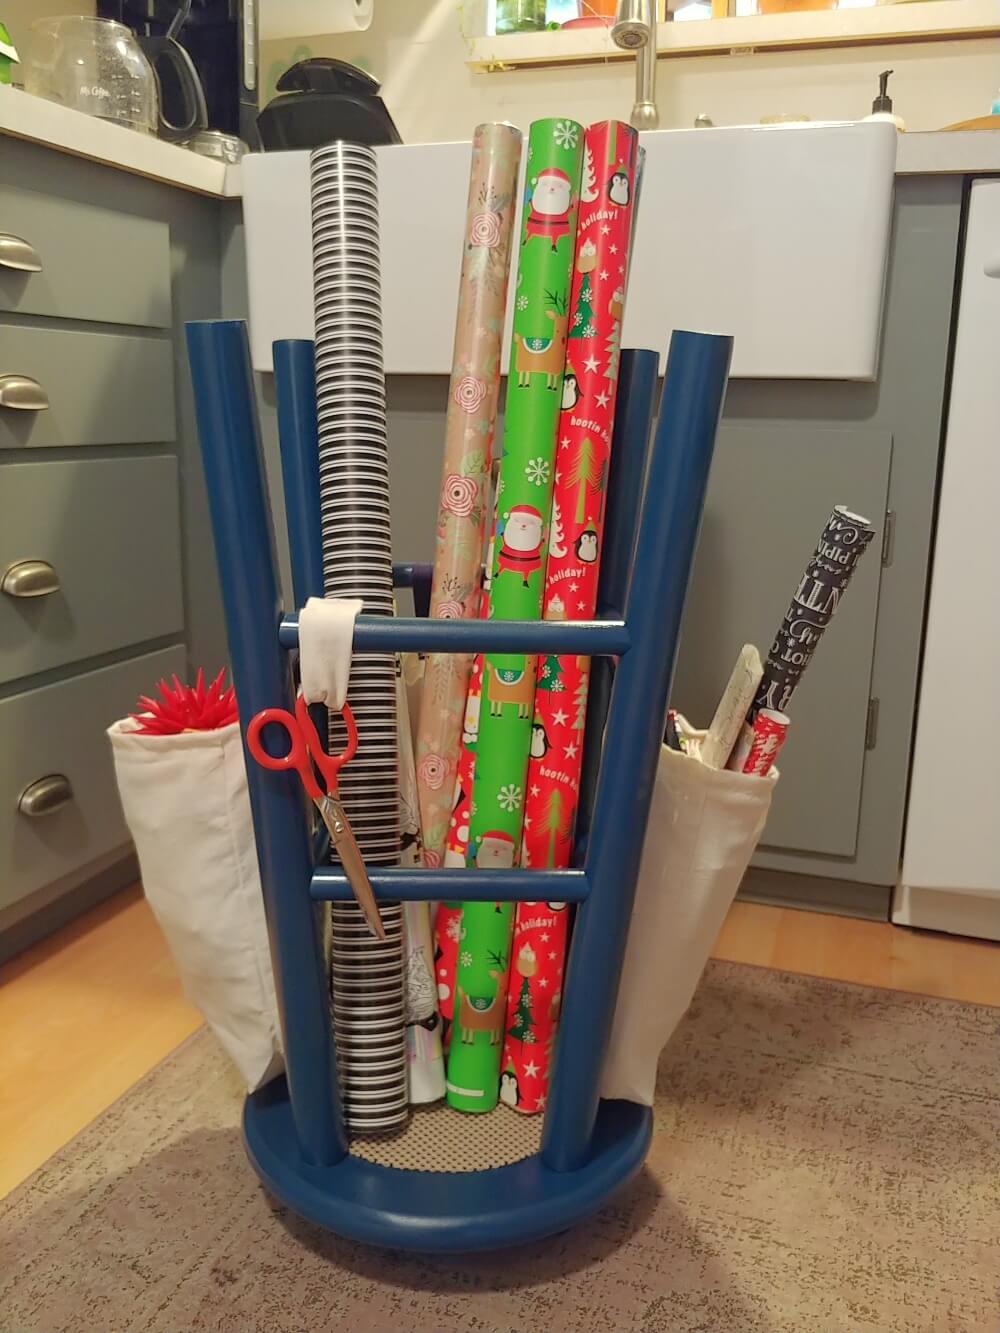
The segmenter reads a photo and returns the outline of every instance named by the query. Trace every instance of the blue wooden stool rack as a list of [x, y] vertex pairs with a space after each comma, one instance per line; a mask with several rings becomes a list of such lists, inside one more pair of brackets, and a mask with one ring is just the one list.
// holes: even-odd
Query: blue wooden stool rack
[[[645, 468], [657, 358], [653, 352], [624, 353], [615, 452], [616, 512], [606, 542], [601, 618], [587, 623], [466, 622], [361, 616], [353, 640], [356, 651], [519, 652], [616, 658], [593, 808], [584, 812], [577, 868], [553, 871], [372, 868], [375, 894], [386, 900], [553, 900], [578, 904], [565, 982], [560, 1036], [539, 1153], [512, 1165], [471, 1172], [408, 1171], [381, 1166], [351, 1154], [343, 1125], [321, 947], [320, 904], [351, 897], [338, 866], [318, 864], [298, 779], [247, 765], [262, 884], [285, 1045], [287, 1074], [246, 1100], [243, 1131], [250, 1161], [272, 1194], [300, 1214], [342, 1235], [370, 1243], [422, 1251], [471, 1251], [528, 1242], [564, 1230], [600, 1208], [640, 1168], [648, 1149], [653, 1119], [648, 1108], [598, 1097], [661, 739], [678, 631], [728, 370], [731, 339], [678, 331], [672, 338], [655, 440]], [[293, 705], [290, 650], [297, 647], [297, 615], [283, 615], [245, 324], [215, 321], [187, 326], [190, 360], [241, 726], [263, 708]], [[311, 343], [276, 344], [282, 458], [296, 601], [322, 593]], [[397, 566], [397, 581], [421, 585], [427, 571]], [[591, 738], [592, 763], [601, 751]]]

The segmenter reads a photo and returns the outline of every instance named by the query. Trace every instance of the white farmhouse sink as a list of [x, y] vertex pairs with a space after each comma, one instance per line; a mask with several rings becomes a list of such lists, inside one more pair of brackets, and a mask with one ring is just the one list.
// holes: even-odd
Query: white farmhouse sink
[[[734, 372], [737, 377], [871, 379], [876, 373], [883, 285], [889, 238], [897, 133], [891, 124], [872, 122], [664, 131], [642, 135], [647, 154], [623, 336], [623, 344], [665, 350], [673, 327], [734, 333]], [[448, 374], [450, 370], [470, 152], [468, 143], [380, 147], [379, 158], [385, 363], [387, 373]], [[272, 369], [271, 343], [277, 338], [313, 337], [308, 153], [250, 155], [242, 161], [253, 362], [258, 370]]]

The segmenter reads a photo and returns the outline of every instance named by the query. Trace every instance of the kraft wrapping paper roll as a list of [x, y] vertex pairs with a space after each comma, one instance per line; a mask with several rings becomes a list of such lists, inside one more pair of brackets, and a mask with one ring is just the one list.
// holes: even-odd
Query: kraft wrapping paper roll
[[[362, 598], [365, 614], [393, 615], [393, 601], [385, 392], [381, 347], [381, 309], [377, 171], [374, 151], [358, 145], [334, 142], [310, 155], [316, 333], [315, 346], [321, 518], [325, 595]], [[409, 1117], [404, 1012], [403, 913], [399, 903], [380, 904], [388, 938], [383, 943], [366, 931], [358, 905], [348, 901], [331, 907], [331, 1001], [347, 1126], [351, 1133], [380, 1133], [398, 1128]], [[358, 752], [340, 779], [340, 795], [363, 856], [369, 864], [398, 864], [401, 844], [395, 658], [385, 654], [353, 657], [348, 696], [359, 731]], [[340, 714], [330, 714], [330, 747], [342, 750], [346, 739]]]
[[[514, 126], [482, 123], [474, 133], [455, 338], [449, 394], [430, 615], [436, 618], [475, 618], [479, 608], [481, 556], [488, 513], [488, 487], [499, 390], [501, 350], [522, 135]], [[470, 655], [432, 653], [427, 659], [417, 737], [417, 763], [424, 860], [428, 868], [442, 865], [461, 740], [461, 724], [472, 662]]]
[[[584, 139], [584, 166], [571, 302], [571, 315], [542, 616], [549, 620], [587, 620], [595, 614], [618, 379], [618, 366], [634, 207], [638, 135], [629, 125], [613, 120], [589, 126]], [[581, 777], [590, 668], [589, 658], [548, 656], [539, 665], [525, 799], [522, 866], [563, 868], [570, 864]], [[501, 1098], [522, 1113], [544, 1110], [558, 1023], [569, 915], [565, 904], [521, 903], [516, 908], [500, 1090]]]
[[[529, 133], [529, 163], [521, 222], [503, 447], [498, 477], [491, 568], [490, 613], [495, 619], [540, 619], [556, 444], [570, 316], [569, 304], [583, 148], [583, 129], [575, 122], [561, 118], [534, 122]], [[516, 864], [520, 848], [536, 667], [534, 656], [503, 654], [485, 658], [466, 859], [469, 865], [498, 867]], [[504, 1027], [513, 909], [509, 903], [464, 903], [456, 979], [454, 1023], [448, 1059], [448, 1103], [460, 1110], [482, 1112], [496, 1105]]]

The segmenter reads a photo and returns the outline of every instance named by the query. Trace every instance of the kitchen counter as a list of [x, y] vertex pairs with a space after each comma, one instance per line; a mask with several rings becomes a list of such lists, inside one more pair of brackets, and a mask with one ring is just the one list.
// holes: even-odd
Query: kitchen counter
[[896, 176], [955, 174], [980, 176], [1000, 173], [1000, 127], [999, 129], [901, 133], [898, 138], [896, 169]]
[[69, 154], [108, 165], [196, 193], [216, 197], [234, 197], [240, 194], [239, 167], [230, 166], [161, 140], [75, 111], [9, 86], [0, 86], [0, 133], [41, 144]]
[[[68, 109], [13, 88], [0, 85], [0, 133], [20, 138], [204, 195], [222, 198], [240, 197], [242, 191], [240, 166], [229, 166], [165, 142]], [[1000, 128], [992, 130], [905, 133], [898, 136], [896, 176], [955, 174], [964, 175], [1000, 174]]]

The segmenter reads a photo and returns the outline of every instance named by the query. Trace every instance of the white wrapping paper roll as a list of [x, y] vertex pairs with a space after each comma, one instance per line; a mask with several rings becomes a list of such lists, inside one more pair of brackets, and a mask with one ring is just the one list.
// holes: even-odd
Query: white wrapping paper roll
[[262, 0], [260, 23], [261, 38], [265, 40], [281, 38], [360, 32], [368, 29], [372, 21], [374, 0]]

